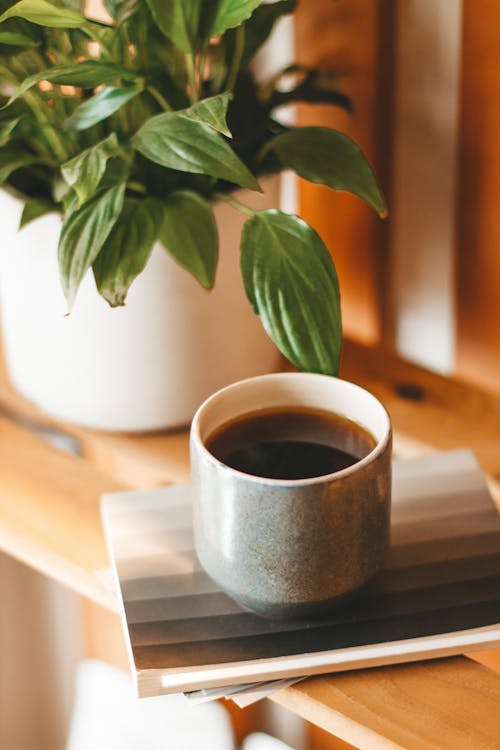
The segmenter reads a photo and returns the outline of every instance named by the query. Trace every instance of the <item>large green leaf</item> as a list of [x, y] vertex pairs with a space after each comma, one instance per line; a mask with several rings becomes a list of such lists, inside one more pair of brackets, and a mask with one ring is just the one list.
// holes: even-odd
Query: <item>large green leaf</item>
[[222, 179], [256, 190], [260, 190], [258, 183], [253, 175], [221, 136], [205, 123], [192, 120], [180, 113], [167, 112], [148, 119], [132, 139], [132, 146], [147, 158], [165, 167], [185, 172], [203, 174]]
[[21, 0], [14, 4], [0, 16], [0, 23], [12, 17], [18, 17], [39, 25], [54, 28], [58, 27], [67, 28], [78, 28], [84, 25], [86, 21], [85, 17], [81, 14], [68, 8], [64, 8], [53, 5], [45, 0]]
[[181, 50], [188, 53], [192, 52], [196, 47], [203, 4], [203, 0], [146, 0], [155, 22], [161, 31]]
[[266, 3], [257, 8], [245, 25], [245, 37], [244, 52], [242, 62], [244, 64], [250, 60], [269, 37], [272, 30], [277, 20], [283, 15], [292, 13], [295, 9], [297, 4], [297, 0], [279, 0], [278, 2]]
[[61, 166], [62, 173], [67, 183], [72, 186], [77, 194], [80, 204], [84, 203], [93, 196], [104, 174], [108, 159], [116, 155], [119, 148], [118, 140], [114, 132], [110, 136], [85, 150]]
[[138, 84], [133, 84], [125, 87], [106, 87], [101, 90], [91, 98], [79, 105], [65, 123], [66, 129], [82, 131], [89, 128], [101, 121], [107, 118], [140, 93], [143, 89], [142, 85]]
[[210, 0], [209, 9], [204, 11], [205, 15], [204, 28], [206, 38], [213, 37], [223, 34], [226, 30], [239, 26], [242, 22], [249, 18], [253, 12], [264, 0]]
[[123, 184], [111, 188], [97, 196], [91, 201], [80, 208], [69, 213], [64, 222], [61, 233], [58, 252], [61, 281], [70, 311], [72, 307], [81, 281], [99, 253], [121, 212], [123, 205], [125, 188]]
[[46, 214], [58, 211], [58, 207], [53, 203], [44, 199], [38, 198], [33, 198], [26, 201], [22, 214], [19, 226], [20, 229], [36, 219]]
[[99, 292], [112, 307], [123, 305], [129, 288], [134, 279], [142, 272], [150, 256], [154, 243], [158, 236], [163, 217], [163, 206], [157, 198], [148, 198], [141, 200], [126, 198], [124, 204], [124, 210], [117, 221], [93, 264], [94, 275]]
[[21, 149], [3, 147], [5, 148], [0, 149], [0, 186], [8, 179], [10, 175], [18, 169], [35, 164], [40, 162], [40, 158], [26, 152]]
[[266, 146], [266, 151], [271, 150], [276, 154], [283, 167], [292, 169], [300, 176], [313, 182], [326, 185], [336, 190], [344, 190], [359, 196], [375, 209], [382, 217], [387, 214], [385, 202], [370, 165], [359, 146], [348, 136], [338, 131], [320, 127], [306, 127], [290, 130], [277, 136]]
[[218, 238], [216, 224], [210, 204], [198, 194], [190, 191], [178, 191], [170, 194], [167, 198], [164, 205], [164, 218], [161, 228], [159, 238], [166, 250], [173, 256], [176, 261], [193, 275], [203, 287], [210, 289], [214, 286], [218, 255]]
[[302, 370], [333, 375], [338, 373], [341, 345], [341, 318], [338, 280], [333, 262], [323, 242], [314, 230], [301, 219], [275, 210], [257, 212], [244, 226], [241, 249], [241, 269], [246, 292], [268, 335], [286, 357]]
[[0, 44], [12, 46], [27, 47], [35, 47], [39, 45], [39, 42], [26, 35], [19, 32], [11, 31], [0, 31]]
[[201, 100], [186, 109], [182, 110], [183, 114], [190, 119], [208, 124], [210, 127], [228, 137], [233, 137], [226, 122], [227, 109], [232, 96], [232, 92], [224, 92], [224, 93]]
[[26, 78], [17, 89], [4, 106], [8, 106], [36, 84], [43, 80], [47, 80], [52, 83], [64, 85], [71, 85], [87, 89], [121, 79], [133, 81], [138, 79], [136, 74], [118, 65], [96, 60], [88, 60], [79, 63], [56, 65]]

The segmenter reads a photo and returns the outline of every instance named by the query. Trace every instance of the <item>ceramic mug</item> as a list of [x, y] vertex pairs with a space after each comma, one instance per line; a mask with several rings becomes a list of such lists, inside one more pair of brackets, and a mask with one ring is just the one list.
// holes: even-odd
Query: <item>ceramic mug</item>
[[[391, 482], [391, 424], [386, 410], [373, 395], [355, 384], [328, 376], [305, 373], [276, 373], [237, 382], [213, 394], [198, 409], [191, 426], [191, 469], [193, 490], [195, 546], [200, 561], [207, 572], [226, 593], [242, 605], [264, 616], [282, 618], [309, 616], [325, 611], [342, 598], [360, 588], [382, 568], [389, 547]], [[369, 454], [351, 466], [335, 473], [304, 479], [269, 479], [244, 473], [227, 466], [210, 453], [206, 446], [209, 435], [229, 421], [257, 410], [287, 407], [322, 409], [347, 418], [361, 426], [373, 436], [376, 445]]]

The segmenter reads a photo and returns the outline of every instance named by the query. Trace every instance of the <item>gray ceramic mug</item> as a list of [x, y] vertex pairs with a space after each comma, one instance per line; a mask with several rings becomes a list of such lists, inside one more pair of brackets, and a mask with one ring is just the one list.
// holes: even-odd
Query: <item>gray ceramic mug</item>
[[[300, 373], [278, 373], [239, 381], [217, 392], [204, 402], [193, 419], [191, 431], [191, 469], [193, 489], [195, 546], [200, 561], [207, 572], [226, 593], [242, 605], [264, 616], [281, 618], [300, 617], [320, 613], [363, 585], [383, 567], [389, 544], [391, 481], [391, 424], [385, 408], [372, 394], [352, 383], [323, 375]], [[362, 426], [375, 438], [376, 445], [369, 454], [350, 467], [328, 475], [298, 480], [268, 479], [240, 472], [223, 464], [206, 449], [206, 439], [225, 423], [255, 410], [285, 407], [306, 407], [331, 411]]]

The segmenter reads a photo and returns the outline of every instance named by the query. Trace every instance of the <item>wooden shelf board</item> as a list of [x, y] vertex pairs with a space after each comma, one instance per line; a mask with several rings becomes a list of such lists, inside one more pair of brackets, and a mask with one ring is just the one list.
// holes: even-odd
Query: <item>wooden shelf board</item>
[[410, 750], [498, 750], [500, 733], [500, 675], [465, 658], [451, 659], [366, 670], [310, 679], [275, 694], [272, 699], [356, 747], [372, 750], [386, 750], [396, 748]]
[[[117, 606], [96, 575], [96, 571], [109, 565], [99, 517], [99, 498], [102, 492], [188, 480], [188, 440], [186, 431], [133, 436], [95, 432], [62, 424], [57, 426], [80, 442], [82, 457], [70, 456], [43, 442], [29, 427], [53, 422], [15, 394], [4, 378], [0, 380], [0, 522], [0, 549], [108, 608]], [[497, 750], [500, 733], [500, 675], [464, 657], [447, 660], [310, 679], [276, 694], [273, 699], [356, 746], [370, 749], [403, 748], [418, 750], [425, 748]], [[396, 451], [406, 455], [435, 450], [468, 447], [474, 450], [487, 474], [495, 497], [500, 504], [500, 399], [458, 381], [430, 373], [393, 356], [352, 342], [345, 343], [342, 375], [369, 388], [385, 403], [393, 419]]]

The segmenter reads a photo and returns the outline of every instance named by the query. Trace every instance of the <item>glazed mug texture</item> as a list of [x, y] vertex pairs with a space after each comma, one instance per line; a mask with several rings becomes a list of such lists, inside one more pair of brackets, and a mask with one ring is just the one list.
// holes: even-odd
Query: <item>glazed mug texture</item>
[[[372, 394], [356, 385], [333, 377], [304, 373], [276, 373], [237, 382], [215, 393], [202, 404], [194, 417], [191, 430], [191, 470], [193, 489], [195, 546], [200, 561], [207, 572], [225, 592], [243, 606], [267, 617], [288, 618], [308, 616], [323, 612], [343, 598], [361, 587], [382, 568], [389, 547], [391, 482], [391, 424], [386, 410]], [[230, 420], [256, 410], [285, 407], [306, 407], [331, 411], [362, 426], [375, 438], [376, 445], [369, 454], [350, 467], [328, 475], [298, 480], [268, 479], [240, 472], [223, 464], [206, 449], [205, 442], [215, 430]]]

